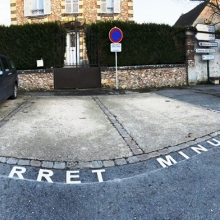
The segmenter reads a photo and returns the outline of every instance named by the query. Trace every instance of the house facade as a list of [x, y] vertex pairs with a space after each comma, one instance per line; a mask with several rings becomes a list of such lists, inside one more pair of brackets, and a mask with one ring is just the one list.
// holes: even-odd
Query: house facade
[[[133, 19], [133, 0], [11, 0], [11, 25], [19, 25], [35, 23], [41, 23], [58, 21], [66, 27], [67, 31], [65, 62], [66, 65], [72, 65], [79, 64], [86, 60], [85, 45], [83, 34], [83, 32], [80, 32], [80, 28], [83, 24], [87, 24], [92, 23], [99, 21], [111, 20], [132, 21]], [[76, 27], [74, 30], [70, 27]]]
[[[219, 10], [220, 0], [210, 0], [209, 2], [207, 1], [201, 3], [190, 11], [185, 14], [182, 14], [179, 18], [174, 25], [175, 26], [183, 26], [187, 27], [191, 26], [195, 27], [197, 23], [198, 24], [210, 24], [215, 25], [215, 28], [218, 29], [220, 28], [220, 12]], [[216, 7], [214, 6], [212, 5], [216, 5]]]

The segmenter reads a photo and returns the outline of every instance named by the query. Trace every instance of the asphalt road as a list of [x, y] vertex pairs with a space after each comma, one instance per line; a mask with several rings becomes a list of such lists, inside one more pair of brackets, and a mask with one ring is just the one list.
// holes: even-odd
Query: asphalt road
[[[219, 192], [220, 172], [220, 133], [216, 130], [216, 134], [209, 135], [191, 142], [186, 148], [169, 151], [173, 146], [166, 148], [165, 153], [139, 162], [118, 166], [93, 168], [56, 169], [44, 167], [35, 167], [28, 165], [23, 166], [16, 163], [12, 164], [4, 162], [0, 163], [0, 220], [39, 219], [57, 220], [64, 219], [118, 219], [181, 220], [220, 219], [220, 196]], [[220, 86], [204, 86], [188, 87], [179, 89], [156, 90], [152, 93], [166, 98], [182, 107], [188, 106], [195, 114], [197, 109], [199, 114], [209, 117], [211, 122], [207, 120], [209, 128], [205, 128], [204, 118], [201, 131], [212, 130], [218, 129], [218, 117], [220, 109]], [[109, 110], [117, 115], [117, 119], [126, 127], [130, 134], [137, 136], [131, 128], [126, 115], [121, 114], [120, 110], [110, 104]], [[0, 112], [3, 119], [0, 128], [6, 133], [5, 125], [9, 125], [11, 120], [15, 120], [12, 115], [8, 119], [3, 107]], [[195, 121], [191, 121], [198, 128], [194, 128], [195, 134], [200, 128], [200, 121], [198, 117]], [[106, 105], [118, 97], [115, 95], [110, 101], [110, 97], [101, 100]], [[25, 100], [34, 95], [29, 93], [21, 97]], [[24, 109], [21, 104], [17, 104], [18, 113]], [[137, 142], [142, 146], [141, 135]], [[163, 106], [173, 106], [169, 102]], [[164, 138], [164, 142], [170, 141], [169, 138]], [[149, 97], [145, 93], [144, 98]], [[163, 110], [167, 112], [169, 108]], [[51, 96], [51, 93], [46, 95]]]
[[[111, 179], [103, 182], [92, 182], [77, 184], [65, 184], [65, 171], [59, 172], [55, 178], [63, 182], [48, 183], [47, 181], [38, 182], [35, 180], [22, 180], [8, 177], [2, 174], [0, 178], [0, 208], [1, 214], [0, 219], [64, 219], [171, 219], [175, 220], [208, 219], [219, 219], [220, 215], [220, 211], [219, 206], [220, 202], [219, 185], [220, 177], [219, 173], [220, 169], [220, 147], [214, 147], [203, 153], [192, 156], [192, 158], [183, 160], [174, 165], [164, 168], [160, 167], [155, 160], [132, 165], [119, 171], [117, 167], [105, 171], [104, 179]], [[38, 170], [30, 170], [30, 176], [37, 176]], [[91, 174], [84, 174], [83, 178]], [[118, 177], [113, 179], [113, 176]], [[128, 174], [130, 170], [131, 175]], [[120, 173], [122, 174], [120, 179]]]

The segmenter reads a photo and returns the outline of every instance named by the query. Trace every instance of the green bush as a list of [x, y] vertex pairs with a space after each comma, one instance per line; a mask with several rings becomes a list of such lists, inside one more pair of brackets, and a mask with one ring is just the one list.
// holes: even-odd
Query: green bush
[[[177, 64], [185, 62], [185, 37], [184, 28], [178, 27], [172, 27], [168, 25], [160, 24], [139, 24], [132, 22], [111, 21], [101, 22], [91, 24], [87, 26], [86, 31], [86, 44], [89, 62], [93, 64], [95, 60], [99, 59], [99, 64], [102, 66], [113, 66], [115, 62], [115, 54], [110, 52], [110, 46], [109, 33], [110, 29], [114, 27], [118, 27], [122, 30], [123, 34], [122, 47], [122, 52], [118, 53], [118, 65], [123, 66], [137, 65], [172, 64]], [[98, 36], [95, 38], [91, 38], [95, 34]]]
[[66, 44], [66, 32], [63, 26], [59, 25], [57, 22], [53, 23], [36, 24], [14, 25], [10, 26], [11, 27], [0, 26], [1, 39], [0, 42], [0, 53], [6, 54], [10, 56], [14, 62], [17, 69], [23, 69], [21, 70], [30, 69], [37, 69], [36, 60], [43, 58], [44, 62], [44, 68], [49, 68], [54, 66], [54, 64], [58, 64], [62, 67], [64, 60], [64, 56]]

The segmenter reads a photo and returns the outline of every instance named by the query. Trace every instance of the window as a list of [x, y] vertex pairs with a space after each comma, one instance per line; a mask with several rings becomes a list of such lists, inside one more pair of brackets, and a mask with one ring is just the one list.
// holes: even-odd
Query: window
[[66, 13], [79, 13], [79, 0], [66, 0]]
[[7, 60], [5, 57], [0, 58], [2, 59], [3, 66], [5, 71], [9, 71], [11, 69]]
[[[0, 71], [3, 71], [3, 66], [2, 68], [1, 59], [0, 61]], [[1, 75], [1, 74], [0, 73], [0, 75]]]
[[10, 69], [15, 69], [15, 66], [13, 62], [11, 61], [13, 60], [8, 59], [8, 61]]
[[51, 0], [24, 0], [24, 16], [37, 16], [51, 14]]
[[35, 15], [43, 15], [44, 13], [44, 9], [43, 0], [31, 0], [33, 1], [32, 4], [33, 8], [32, 6], [33, 10], [32, 8], [32, 14]]
[[111, 14], [116, 13], [120, 13], [120, 0], [101, 0], [101, 13]]

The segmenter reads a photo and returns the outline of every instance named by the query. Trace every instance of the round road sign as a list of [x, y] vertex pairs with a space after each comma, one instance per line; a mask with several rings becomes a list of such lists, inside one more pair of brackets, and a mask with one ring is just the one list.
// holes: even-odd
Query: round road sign
[[117, 43], [121, 42], [121, 41], [123, 37], [123, 33], [120, 28], [116, 27], [112, 28], [109, 32], [109, 38], [112, 43]]

